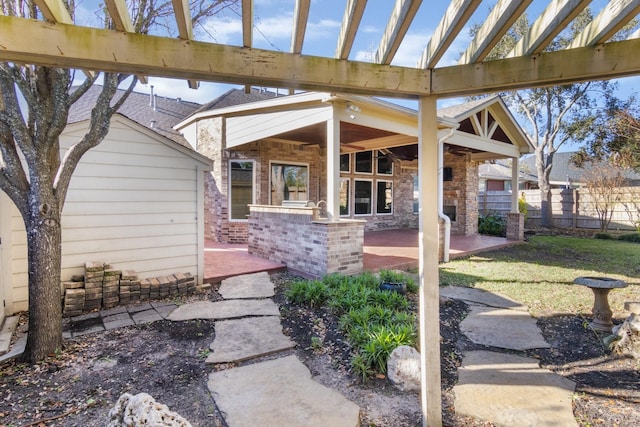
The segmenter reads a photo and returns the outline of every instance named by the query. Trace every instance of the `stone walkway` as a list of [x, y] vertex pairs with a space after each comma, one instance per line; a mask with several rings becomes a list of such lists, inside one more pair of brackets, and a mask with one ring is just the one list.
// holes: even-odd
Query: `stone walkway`
[[538, 328], [534, 319], [529, 315], [527, 307], [505, 297], [476, 289], [450, 286], [440, 289], [441, 296], [465, 301], [472, 310], [460, 325], [460, 329], [472, 342], [486, 346], [511, 350], [510, 354], [494, 351], [470, 351], [464, 354], [462, 364], [458, 371], [459, 376], [458, 383], [454, 388], [456, 413], [470, 416], [500, 425], [537, 426], [577, 426], [573, 415], [572, 400], [575, 383], [546, 369], [539, 368], [539, 360], [512, 354], [513, 350], [519, 351], [538, 348], [549, 348]]
[[[232, 363], [231, 367], [209, 374], [208, 386], [229, 427], [259, 424], [266, 427], [281, 426], [284, 419], [288, 426], [318, 426], [355, 427], [359, 425], [359, 407], [337, 392], [314, 381], [309, 370], [290, 350], [296, 344], [283, 334], [277, 305], [273, 302], [274, 286], [267, 273], [257, 273], [230, 278], [223, 281], [219, 290], [224, 301], [199, 301], [178, 306], [167, 302], [154, 302], [105, 310], [69, 319], [65, 327], [65, 337], [74, 337], [106, 330], [165, 319], [176, 321], [203, 319], [215, 320], [215, 338], [209, 347], [212, 351], [206, 360], [208, 364]], [[570, 401], [575, 388], [574, 383], [548, 370], [540, 368], [538, 360], [517, 355], [513, 351], [548, 347], [526, 307], [505, 297], [475, 289], [449, 286], [441, 289], [441, 296], [465, 301], [470, 307], [470, 313], [460, 325], [461, 331], [475, 343], [507, 351], [469, 351], [464, 354], [458, 384], [454, 387], [456, 412], [500, 425], [537, 426], [565, 426], [576, 425]], [[14, 357], [20, 346], [15, 344], [13, 350], [0, 358]], [[1, 342], [8, 331], [2, 331]]]

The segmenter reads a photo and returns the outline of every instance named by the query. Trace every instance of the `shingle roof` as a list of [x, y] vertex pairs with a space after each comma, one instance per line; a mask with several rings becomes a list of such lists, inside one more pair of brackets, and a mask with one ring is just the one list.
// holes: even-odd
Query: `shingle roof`
[[456, 118], [467, 113], [472, 110], [484, 104], [491, 103], [498, 96], [490, 96], [455, 105], [448, 107], [438, 109], [438, 117]]
[[206, 104], [202, 105], [195, 113], [228, 107], [254, 102], [266, 100], [275, 98], [277, 95], [276, 93], [260, 89], [251, 88], [249, 95], [244, 90], [236, 89], [232, 89]]
[[[590, 169], [590, 164], [586, 163], [584, 168], [577, 168], [571, 161], [571, 157], [576, 153], [572, 152], [556, 152], [553, 158], [552, 167], [550, 175], [550, 182], [557, 183], [566, 183], [567, 179], [571, 183], [577, 183], [584, 182], [583, 177], [584, 172]], [[522, 164], [535, 173], [536, 168], [535, 161], [535, 156], [528, 156], [522, 160]], [[629, 171], [624, 174], [626, 179], [632, 182], [640, 181], [640, 174], [630, 171]]]
[[[153, 108], [150, 95], [137, 92], [132, 92], [119, 110], [118, 113], [184, 146], [190, 146], [182, 135], [173, 129], [174, 125], [197, 110], [201, 104], [156, 95], [156, 109]], [[73, 123], [89, 119], [93, 107], [102, 87], [94, 85], [73, 105], [69, 113], [68, 123]], [[124, 94], [125, 90], [119, 90], [113, 99], [117, 100]]]
[[[512, 174], [511, 164], [506, 164], [499, 161], [492, 163], [484, 163], [479, 165], [479, 174], [480, 178], [504, 180], [511, 180]], [[520, 181], [538, 182], [536, 175], [520, 170], [519, 177]]]

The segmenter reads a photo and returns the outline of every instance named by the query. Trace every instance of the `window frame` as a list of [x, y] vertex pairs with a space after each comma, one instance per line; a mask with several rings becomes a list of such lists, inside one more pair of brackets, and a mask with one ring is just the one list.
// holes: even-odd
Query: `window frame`
[[[346, 213], [343, 214], [341, 211], [340, 216], [343, 217], [350, 217], [351, 215], [351, 203], [352, 199], [351, 194], [352, 187], [350, 178], [342, 178], [341, 176], [340, 181], [340, 187], [344, 181], [347, 185], [347, 190], [346, 194], [347, 198], [346, 209]], [[342, 207], [341, 200], [340, 202], [339, 209], [343, 208]], [[341, 189], [339, 192], [341, 193]]]
[[[369, 175], [373, 175], [375, 170], [374, 163], [374, 153], [371, 149], [367, 151], [362, 151], [354, 153], [354, 174]], [[369, 153], [370, 155], [370, 170], [369, 172], [365, 171], [359, 171], [358, 168], [358, 156], [363, 154], [365, 153]]]
[[[376, 174], [381, 176], [388, 177], [392, 177], [394, 174], [394, 163], [390, 155], [384, 153], [380, 150], [376, 150], [377, 155], [375, 158], [376, 162]], [[380, 172], [380, 156], [387, 158], [390, 163], [390, 172], [388, 173]]]
[[295, 166], [306, 167], [307, 171], [306, 182], [307, 200], [310, 200], [309, 194], [310, 190], [310, 168], [309, 163], [295, 162], [284, 161], [274, 160], [269, 161], [268, 187], [269, 199], [268, 201], [269, 205], [273, 205], [272, 202], [272, 169], [273, 165], [291, 166]]
[[233, 218], [233, 192], [232, 169], [232, 163], [251, 163], [252, 167], [251, 172], [252, 172], [251, 183], [251, 204], [256, 204], [256, 169], [257, 161], [254, 159], [229, 159], [228, 164], [229, 169], [228, 170], [228, 213], [227, 217], [229, 222], [247, 222], [249, 218]]
[[[366, 216], [373, 216], [373, 212], [374, 212], [373, 208], [374, 194], [373, 179], [362, 179], [354, 178], [353, 191], [353, 205], [354, 207], [353, 212], [353, 216], [361, 217]], [[359, 182], [368, 182], [370, 190], [369, 203], [369, 209], [368, 213], [357, 213], [356, 210], [357, 199], [356, 190], [356, 184]]]
[[[340, 173], [351, 173], [351, 162], [352, 158], [351, 153], [344, 153], [340, 154], [340, 159], [339, 163], [340, 167]], [[342, 156], [347, 156], [348, 160], [347, 164], [348, 168], [349, 169], [343, 170], [342, 167], [342, 159], [341, 161]]]
[[[375, 205], [376, 207], [375, 212], [376, 216], [382, 216], [393, 215], [394, 211], [394, 192], [393, 188], [394, 184], [393, 180], [389, 179], [377, 179], [375, 187], [376, 191], [375, 196]], [[379, 192], [380, 189], [379, 184], [381, 183], [390, 184], [391, 196], [391, 206], [389, 212], [378, 212]]]

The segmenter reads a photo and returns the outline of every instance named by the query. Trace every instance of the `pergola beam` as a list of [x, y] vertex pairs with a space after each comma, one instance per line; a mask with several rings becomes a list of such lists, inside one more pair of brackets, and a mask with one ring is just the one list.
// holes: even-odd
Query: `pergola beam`
[[336, 50], [335, 54], [335, 58], [340, 59], [347, 59], [351, 51], [354, 40], [364, 12], [367, 0], [348, 0], [346, 6], [340, 31]]
[[593, 80], [601, 80], [640, 74], [640, 39], [629, 40], [607, 43], [603, 45], [542, 53], [534, 56], [511, 58], [459, 66], [445, 67], [434, 69], [432, 75], [432, 92], [443, 97], [499, 92], [499, 91], [558, 85]]
[[291, 45], [290, 53], [300, 54], [302, 50], [308, 20], [310, 4], [310, 0], [296, 0], [294, 12]]
[[487, 19], [477, 32], [476, 36], [462, 56], [457, 64], [461, 65], [475, 63], [484, 60], [494, 47], [513, 24], [522, 14], [533, 0], [499, 0], [490, 13]]
[[439, 23], [435, 31], [423, 53], [419, 63], [419, 68], [434, 68], [477, 8], [480, 4], [482, 0], [454, 0], [450, 4], [445, 14]]
[[[172, 3], [175, 17], [179, 32], [179, 37], [184, 40], [193, 40], [193, 32], [191, 15], [188, 0], [172, 0]], [[192, 79], [188, 79], [188, 85], [190, 89], [197, 89], [199, 86], [199, 81]]]
[[468, 65], [445, 67], [428, 70], [309, 56], [160, 37], [69, 25], [57, 24], [0, 15], [0, 27], [4, 33], [0, 48], [0, 60], [49, 66], [92, 69], [113, 72], [140, 74], [163, 77], [244, 84], [257, 84], [273, 87], [291, 87], [309, 90], [407, 98], [433, 94], [443, 97], [450, 97], [620, 77], [640, 74], [640, 39], [636, 38], [589, 47], [542, 53], [534, 56], [513, 58]]
[[574, 38], [568, 49], [591, 46], [604, 43], [629, 22], [640, 12], [640, 0], [618, 0], [609, 2], [605, 8], [585, 27], [581, 33]]
[[38, 7], [42, 13], [45, 19], [52, 22], [56, 22], [66, 24], [73, 24], [73, 21], [64, 3], [60, 0], [34, 0], [34, 2]]
[[[119, 31], [132, 33], [135, 32], [130, 15], [124, 0], [104, 0], [114, 25], [115, 29]], [[141, 75], [137, 76], [139, 81], [144, 84], [148, 83], [146, 76]]]
[[556, 0], [551, 2], [543, 12], [531, 26], [528, 32], [516, 45], [507, 57], [527, 56], [539, 53], [581, 12], [592, 0]]
[[390, 64], [422, 2], [422, 0], [397, 0], [375, 56], [374, 62], [378, 64]]
[[83, 67], [107, 71], [151, 75], [161, 77], [246, 84], [256, 84], [271, 87], [291, 87], [301, 89], [334, 92], [358, 93], [379, 96], [412, 97], [430, 92], [428, 71], [411, 68], [381, 65], [352, 61], [343, 61], [331, 58], [296, 55], [288, 53], [246, 48], [138, 34], [132, 34], [100, 29], [57, 24], [0, 15], [0, 23], [3, 33], [0, 49], [0, 60], [43, 65], [73, 68]]

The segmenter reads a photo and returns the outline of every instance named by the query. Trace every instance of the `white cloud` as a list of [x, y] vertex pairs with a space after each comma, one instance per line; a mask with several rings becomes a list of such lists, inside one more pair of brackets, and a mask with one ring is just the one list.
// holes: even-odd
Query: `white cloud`
[[207, 39], [211, 39], [216, 43], [223, 44], [240, 45], [242, 38], [242, 23], [240, 18], [222, 17], [216, 16], [208, 19], [203, 23], [201, 31], [203, 31], [208, 35]]

